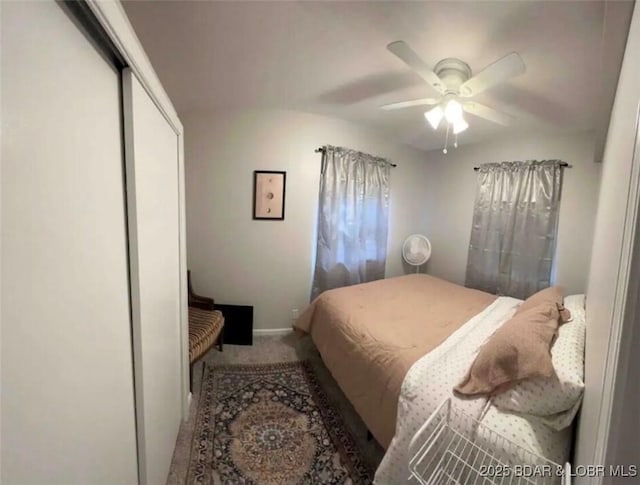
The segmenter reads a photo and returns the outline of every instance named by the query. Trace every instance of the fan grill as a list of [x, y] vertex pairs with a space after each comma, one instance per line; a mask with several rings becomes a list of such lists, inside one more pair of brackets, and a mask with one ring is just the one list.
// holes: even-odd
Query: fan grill
[[409, 264], [415, 266], [419, 266], [426, 263], [430, 257], [431, 253], [431, 245], [428, 239], [423, 235], [415, 234], [408, 237], [404, 242], [402, 251], [404, 260]]

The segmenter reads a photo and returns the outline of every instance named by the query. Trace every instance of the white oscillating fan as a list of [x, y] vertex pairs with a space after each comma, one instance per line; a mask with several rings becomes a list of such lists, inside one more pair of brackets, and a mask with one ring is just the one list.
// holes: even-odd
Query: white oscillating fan
[[429, 240], [426, 236], [419, 234], [415, 234], [408, 236], [404, 242], [402, 249], [402, 255], [404, 260], [409, 264], [416, 267], [416, 274], [418, 271], [420, 266], [426, 263], [429, 259], [431, 255], [431, 244]]

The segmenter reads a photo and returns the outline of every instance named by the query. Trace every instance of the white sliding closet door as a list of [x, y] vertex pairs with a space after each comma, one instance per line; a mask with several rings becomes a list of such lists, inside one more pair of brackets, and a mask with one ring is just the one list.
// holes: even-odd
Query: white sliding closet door
[[130, 242], [136, 406], [140, 476], [141, 485], [163, 485], [166, 480], [182, 415], [180, 296], [178, 136], [129, 69], [124, 71], [125, 131]]
[[5, 2], [1, 3], [2, 94], [2, 333], [1, 450], [2, 484], [124, 485], [137, 483], [136, 445], [129, 296], [120, 89], [120, 73], [107, 62], [58, 3], [51, 0], [36, 2]]

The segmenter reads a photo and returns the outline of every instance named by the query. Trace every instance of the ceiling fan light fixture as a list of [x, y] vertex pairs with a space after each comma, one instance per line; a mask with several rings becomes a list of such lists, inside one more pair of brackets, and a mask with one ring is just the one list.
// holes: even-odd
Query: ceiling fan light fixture
[[461, 116], [459, 120], [455, 121], [453, 124], [453, 133], [457, 135], [458, 134], [466, 130], [469, 126], [465, 119]]
[[463, 115], [463, 110], [462, 106], [459, 102], [454, 99], [452, 99], [447, 102], [444, 112], [445, 117], [448, 122], [454, 125], [457, 123], [464, 122]]
[[445, 115], [444, 111], [441, 106], [437, 106], [432, 109], [424, 113], [425, 117], [434, 130], [436, 130], [441, 122]]

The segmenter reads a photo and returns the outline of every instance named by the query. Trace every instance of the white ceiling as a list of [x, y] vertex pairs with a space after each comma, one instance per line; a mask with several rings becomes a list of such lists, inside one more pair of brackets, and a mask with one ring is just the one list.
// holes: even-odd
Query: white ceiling
[[293, 109], [331, 116], [378, 128], [394, 139], [426, 150], [442, 146], [443, 133], [426, 128], [422, 106], [393, 112], [379, 110], [381, 104], [428, 96], [429, 92], [421, 78], [385, 49], [391, 41], [404, 40], [431, 66], [444, 57], [458, 57], [469, 64], [474, 73], [513, 50], [520, 54], [528, 68], [525, 74], [481, 94], [473, 99], [516, 116], [516, 121], [507, 129], [467, 114], [470, 127], [459, 139], [463, 144], [518, 131], [537, 129], [580, 131], [591, 129], [604, 130], [602, 119], [610, 107], [631, 12], [630, 2], [568, 1], [364, 2], [299, 1], [295, 2], [135, 1], [124, 2], [125, 10], [179, 114], [227, 109]]

